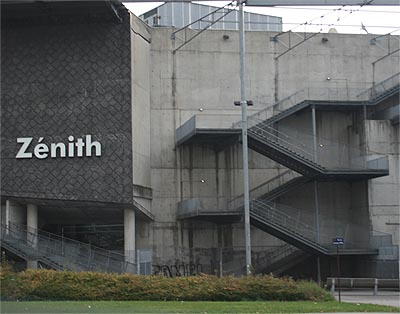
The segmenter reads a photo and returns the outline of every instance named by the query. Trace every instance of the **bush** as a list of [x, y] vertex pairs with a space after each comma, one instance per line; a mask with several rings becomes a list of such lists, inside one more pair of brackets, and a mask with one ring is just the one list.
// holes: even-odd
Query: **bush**
[[302, 294], [305, 300], [320, 301], [333, 301], [334, 299], [332, 295], [325, 290], [318, 286], [315, 282], [309, 281], [298, 281], [297, 283], [297, 287]]
[[87, 272], [63, 272], [47, 270], [29, 270], [16, 274], [1, 270], [0, 274], [2, 282], [1, 291], [3, 298], [23, 300], [68, 300], [72, 301], [87, 300], [112, 300], [116, 301], [157, 300], [173, 301], [177, 300], [188, 301], [229, 301], [252, 300], [268, 300], [285, 301], [308, 300], [320, 301], [332, 299], [328, 293], [311, 282], [296, 282], [290, 279], [281, 279], [270, 276], [231, 277], [218, 278], [214, 276], [203, 275], [190, 277], [167, 278], [158, 276], [140, 276], [129, 274], [111, 274]]

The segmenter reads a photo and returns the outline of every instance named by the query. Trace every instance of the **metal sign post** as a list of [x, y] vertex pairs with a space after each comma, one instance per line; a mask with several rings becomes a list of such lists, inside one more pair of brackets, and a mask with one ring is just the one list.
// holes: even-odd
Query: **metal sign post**
[[339, 300], [340, 303], [341, 301], [341, 294], [340, 271], [340, 265], [339, 250], [339, 246], [344, 245], [344, 238], [338, 237], [333, 239], [333, 245], [336, 245], [337, 265], [338, 286]]

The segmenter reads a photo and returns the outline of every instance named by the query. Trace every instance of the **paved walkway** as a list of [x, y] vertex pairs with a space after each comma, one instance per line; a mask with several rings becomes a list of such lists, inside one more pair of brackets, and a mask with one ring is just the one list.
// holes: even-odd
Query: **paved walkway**
[[[356, 303], [363, 303], [384, 305], [395, 306], [400, 307], [400, 292], [392, 291], [378, 291], [378, 295], [374, 296], [372, 290], [366, 290], [360, 291], [355, 290], [351, 291], [341, 291], [341, 299], [343, 302]], [[338, 292], [335, 292], [335, 296], [338, 301]]]

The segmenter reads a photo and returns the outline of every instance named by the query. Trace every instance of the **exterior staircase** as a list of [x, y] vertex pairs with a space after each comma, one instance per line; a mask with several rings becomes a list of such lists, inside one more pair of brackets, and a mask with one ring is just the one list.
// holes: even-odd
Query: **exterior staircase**
[[281, 196], [308, 182], [310, 181], [310, 178], [303, 176], [298, 176], [287, 181], [282, 184], [277, 186], [261, 197], [262, 200], [267, 201], [272, 201]]
[[264, 231], [304, 251], [306, 251], [312, 254], [323, 255], [328, 255], [329, 252], [327, 248], [322, 245], [318, 242], [316, 233], [312, 227], [300, 221], [300, 220], [285, 213], [274, 203], [264, 202], [260, 200], [253, 200], [250, 205], [250, 216], [251, 224]]
[[1, 224], [1, 247], [26, 260], [36, 260], [46, 265], [51, 268], [58, 270], [109, 272], [123, 273], [127, 272], [136, 273], [136, 264], [130, 261], [126, 256], [81, 242], [77, 241], [40, 230], [29, 228], [23, 225], [12, 223], [6, 225]]
[[285, 244], [278, 247], [267, 255], [266, 255], [264, 260], [258, 260], [259, 263], [253, 264], [255, 274], [256, 273], [265, 273], [270, 274], [279, 275], [283, 273], [300, 262], [306, 259], [309, 255], [305, 252], [289, 244]]
[[[355, 180], [368, 179], [388, 175], [388, 170], [386, 165], [377, 169], [368, 167], [373, 164], [368, 162], [365, 157], [361, 156], [352, 160], [348, 160], [342, 165], [339, 163], [340, 159], [332, 159], [338, 162], [337, 164], [324, 165], [322, 162], [317, 162], [315, 156], [318, 154], [311, 145], [306, 142], [300, 142], [287, 134], [271, 126], [266, 122], [261, 122], [248, 129], [248, 147], [289, 168], [310, 178], [326, 180], [333, 179], [344, 179]], [[327, 146], [333, 147], [331, 154], [335, 156], [338, 143], [331, 144]], [[303, 138], [310, 138], [310, 135], [304, 135]], [[361, 155], [360, 151], [357, 155]]]
[[[284, 244], [279, 246], [266, 249], [261, 252], [252, 252], [252, 265], [254, 274], [261, 273], [268, 274], [272, 273], [275, 275], [279, 275], [291, 268], [308, 256], [308, 254], [289, 244]], [[241, 261], [245, 259], [244, 251], [238, 254], [236, 251], [233, 255], [229, 253], [230, 257], [223, 258], [223, 260], [228, 259], [228, 261], [224, 262], [222, 267], [225, 275], [246, 275], [246, 270]]]
[[373, 85], [371, 88], [365, 91], [358, 95], [359, 98], [364, 97], [368, 97], [370, 104], [374, 105], [378, 104], [395, 95], [400, 92], [400, 72], [397, 73], [378, 83]]
[[[260, 199], [266, 201], [272, 201], [281, 196], [306, 183], [310, 181], [311, 179], [300, 174], [290, 169], [285, 170], [266, 182], [254, 188], [249, 191], [251, 200], [256, 199]], [[228, 205], [231, 210], [236, 210], [240, 207], [244, 207], [244, 200], [243, 194], [231, 200]]]
[[[333, 143], [323, 146], [320, 142], [316, 152], [313, 143], [313, 139], [309, 135], [299, 134], [298, 130], [286, 133], [279, 129], [279, 122], [288, 117], [312, 106], [324, 108], [351, 110], [359, 110], [368, 106], [374, 106], [398, 93], [400, 88], [399, 80], [400, 72], [376, 85], [360, 94], [351, 95], [348, 89], [344, 90], [344, 94], [326, 91], [314, 93], [310, 88], [295, 93], [271, 106], [248, 117], [248, 147], [288, 168], [288, 171], [251, 190], [250, 195], [250, 217], [252, 225], [288, 243], [272, 252], [266, 252], [265, 261], [254, 267], [256, 271], [269, 272], [273, 271], [278, 272], [282, 271], [281, 265], [293, 265], [302, 259], [307, 253], [319, 255], [331, 255], [337, 253], [332, 251], [331, 239], [322, 239], [313, 226], [308, 225], [295, 214], [291, 213], [283, 206], [271, 202], [280, 196], [311, 180], [325, 181], [340, 180], [352, 181], [365, 180], [388, 175], [388, 161], [386, 157], [369, 161], [364, 152], [350, 148], [344, 155], [337, 158], [339, 143]], [[342, 255], [376, 255], [379, 251], [369, 243], [347, 243], [341, 251]], [[228, 203], [228, 208], [239, 217], [243, 214], [243, 196], [239, 196]], [[226, 134], [226, 129], [209, 128], [205, 134], [211, 138], [216, 135], [222, 135]], [[194, 138], [197, 129], [194, 125], [191, 133], [178, 143], [179, 145]], [[231, 273], [245, 273], [245, 267], [235, 267], [232, 263]], [[233, 124], [232, 130], [238, 131], [241, 126], [241, 121]], [[381, 241], [382, 237], [375, 237], [375, 241]], [[288, 134], [296, 134], [295, 138]], [[326, 160], [325, 156], [329, 156], [330, 160]], [[215, 218], [220, 214], [215, 212]], [[330, 146], [331, 152], [327, 151]]]
[[[318, 234], [315, 227], [304, 222], [301, 218], [301, 213], [298, 209], [283, 205], [257, 199], [250, 202], [250, 220], [252, 225], [278, 238], [295, 247], [311, 254], [322, 255], [332, 255], [337, 254], [331, 244], [332, 237], [322, 234]], [[368, 242], [353, 242], [348, 238], [345, 245], [341, 250], [341, 254], [346, 255], [376, 255], [379, 251], [374, 248], [372, 243]]]
[[[302, 175], [290, 169], [286, 169], [286, 170], [280, 173], [271, 179], [264, 183], [250, 190], [250, 200], [260, 199], [267, 202], [272, 201], [281, 196], [310, 181], [312, 179]], [[233, 199], [228, 203], [228, 207], [233, 211], [238, 211], [238, 208], [243, 208], [244, 204], [244, 199], [243, 194], [238, 196]]]

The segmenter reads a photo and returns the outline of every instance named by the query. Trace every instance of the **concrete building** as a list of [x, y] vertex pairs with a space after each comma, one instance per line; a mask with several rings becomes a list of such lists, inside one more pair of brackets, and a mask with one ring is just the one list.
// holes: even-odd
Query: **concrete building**
[[[167, 2], [139, 16], [145, 23], [152, 27], [171, 27], [180, 28], [190, 24], [193, 24], [188, 28], [200, 30], [204, 28], [226, 30], [238, 30], [238, 10], [235, 10], [235, 6], [228, 6], [221, 8], [193, 3], [177, 2]], [[245, 30], [274, 31], [278, 32], [282, 31], [282, 18], [280, 17], [259, 14], [247, 12], [245, 14]]]
[[[233, 105], [240, 97], [238, 31], [210, 30], [189, 41], [198, 31], [185, 28], [186, 37], [172, 28], [151, 28], [116, 2], [110, 7], [107, 2], [85, 3], [54, 2], [45, 5], [29, 3], [15, 5], [2, 4], [2, 114], [1, 189], [2, 247], [8, 256], [29, 261], [29, 267], [39, 266], [60, 269], [151, 272], [174, 276], [195, 274], [201, 272], [216, 274], [243, 274], [245, 262], [244, 249], [242, 164], [240, 134], [240, 108]], [[340, 249], [343, 276], [399, 278], [399, 38], [395, 36], [328, 34], [302, 34], [248, 31], [246, 35], [247, 94], [254, 104], [249, 110], [249, 165], [250, 171], [252, 266], [255, 272], [282, 274], [317, 279], [319, 271], [323, 280], [336, 272], [335, 248], [331, 238], [343, 237], [346, 243]]]

